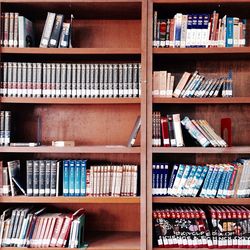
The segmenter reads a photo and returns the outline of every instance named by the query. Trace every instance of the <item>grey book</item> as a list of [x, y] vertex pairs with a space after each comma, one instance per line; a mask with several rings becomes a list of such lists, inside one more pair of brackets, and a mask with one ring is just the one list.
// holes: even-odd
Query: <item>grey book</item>
[[51, 163], [51, 168], [50, 183], [50, 196], [55, 196], [56, 194], [56, 188], [57, 172], [57, 162], [56, 160], [52, 160]]
[[113, 76], [113, 66], [112, 64], [108, 64], [108, 97], [110, 98], [114, 96], [114, 91]]
[[90, 97], [92, 98], [96, 97], [95, 88], [95, 78], [94, 80], [95, 72], [95, 68], [94, 64], [90, 64]]
[[109, 92], [108, 89], [109, 91], [108, 74], [108, 64], [104, 64], [104, 74], [103, 78], [104, 84], [104, 98], [107, 98], [109, 96]]
[[18, 225], [20, 222], [20, 220], [22, 209], [17, 209], [14, 223], [13, 225], [13, 229], [12, 234], [10, 240], [10, 246], [14, 246], [16, 241], [16, 237], [18, 226]]
[[138, 116], [135, 123], [132, 131], [129, 138], [127, 146], [130, 147], [132, 147], [134, 144], [140, 128], [141, 126], [141, 118], [142, 117]]
[[16, 196], [18, 193], [18, 191], [16, 187], [13, 182], [12, 178], [14, 178], [19, 181], [20, 181], [21, 177], [20, 179], [20, 162], [19, 160], [15, 160], [13, 161], [9, 161], [7, 162], [9, 178], [11, 191], [11, 196]]
[[51, 96], [52, 98], [56, 97], [56, 65], [57, 64], [53, 63], [51, 65]]
[[38, 91], [37, 76], [37, 63], [32, 63], [32, 97], [38, 97]]
[[0, 146], [3, 146], [4, 144], [5, 138], [4, 123], [4, 111], [0, 111]]
[[72, 64], [72, 98], [76, 98], [77, 96], [77, 66], [76, 64]]
[[43, 160], [39, 160], [39, 196], [45, 196], [45, 161]]
[[56, 65], [56, 81], [55, 79], [56, 83], [56, 89], [55, 93], [56, 91], [55, 96], [57, 97], [61, 97], [61, 65], [62, 64], [58, 63]]
[[86, 64], [82, 64], [81, 67], [81, 96], [82, 98], [86, 98]]
[[2, 246], [11, 246], [11, 239], [14, 227], [16, 216], [18, 209], [15, 209], [13, 210], [12, 211], [10, 223], [9, 230], [8, 229], [7, 237], [5, 245]]
[[36, 96], [38, 97], [42, 97], [42, 63], [36, 63], [36, 82], [37, 88], [36, 86], [37, 92]]
[[72, 66], [71, 64], [67, 64], [66, 67], [67, 68], [66, 73], [66, 97], [70, 98], [71, 96], [72, 98]]
[[63, 97], [63, 98], [67, 96], [67, 92], [66, 77], [66, 64], [62, 63], [64, 64], [61, 64], [61, 97]]
[[38, 196], [39, 194], [39, 160], [33, 160], [33, 196]]
[[114, 90], [113, 93], [113, 97], [118, 97], [119, 95], [119, 89], [118, 74], [118, 64], [113, 64], [113, 86]]
[[7, 83], [7, 91], [6, 96], [11, 96], [9, 97], [13, 96], [12, 92], [13, 86], [13, 64], [12, 62], [8, 62], [8, 73], [7, 80], [8, 78]]
[[134, 97], [138, 97], [139, 95], [139, 88], [138, 73], [138, 65], [139, 64], [135, 63], [133, 65], [133, 74], [132, 89], [133, 91], [132, 96]]
[[4, 111], [4, 145], [7, 146], [10, 144], [11, 132], [11, 111]]
[[95, 98], [100, 97], [100, 88], [99, 73], [99, 66], [98, 64], [94, 64], [94, 96]]
[[123, 97], [124, 95], [124, 91], [123, 86], [124, 88], [123, 79], [123, 66], [124, 65], [120, 64], [118, 66], [118, 77], [119, 93], [119, 97]]
[[12, 82], [13, 82], [12, 95], [13, 97], [17, 97], [18, 92], [17, 94], [18, 87], [17, 84], [17, 63], [15, 62], [13, 62], [13, 75], [12, 79], [13, 77]]
[[104, 64], [100, 64], [99, 67], [99, 94], [100, 98], [103, 98], [104, 96]]
[[128, 66], [127, 64], [123, 64], [123, 75], [122, 73], [123, 77], [123, 88], [124, 92], [123, 95], [124, 97], [128, 97]]
[[27, 97], [27, 63], [22, 63], [22, 97]]
[[59, 43], [59, 40], [62, 28], [64, 17], [64, 15], [60, 14], [56, 14], [56, 15], [53, 27], [50, 38], [48, 46], [49, 47], [57, 48]]
[[82, 67], [81, 69], [81, 64], [76, 64], [76, 96], [77, 98], [81, 98], [82, 96], [82, 91], [81, 87], [82, 87], [81, 77], [81, 73]]
[[51, 64], [49, 63], [47, 63], [47, 70], [46, 75], [47, 75], [46, 79], [47, 77], [46, 86], [46, 97], [49, 97], [47, 98], [51, 97], [52, 88], [51, 83]]
[[128, 64], [128, 97], [132, 97], [133, 95], [133, 66], [132, 64]]
[[2, 86], [1, 95], [5, 97], [6, 95], [7, 97], [8, 91], [8, 64], [9, 63], [5, 62], [3, 64], [3, 82]]
[[31, 160], [27, 160], [26, 163], [26, 191], [28, 196], [33, 196], [33, 161]]
[[32, 91], [33, 93], [32, 86], [32, 63], [27, 63], [27, 97], [32, 97]]
[[20, 62], [18, 63], [17, 64], [17, 86], [18, 90], [17, 91], [17, 95], [18, 97], [22, 97], [22, 76], [23, 72], [22, 67], [22, 63]]
[[91, 96], [91, 90], [90, 75], [90, 64], [86, 64], [85, 66], [86, 74], [86, 98], [90, 98]]
[[51, 161], [49, 160], [45, 160], [45, 196], [50, 196], [50, 189], [51, 183], [50, 185], [51, 181]]
[[43, 63], [42, 66], [42, 95], [43, 97], [47, 97], [47, 63]]

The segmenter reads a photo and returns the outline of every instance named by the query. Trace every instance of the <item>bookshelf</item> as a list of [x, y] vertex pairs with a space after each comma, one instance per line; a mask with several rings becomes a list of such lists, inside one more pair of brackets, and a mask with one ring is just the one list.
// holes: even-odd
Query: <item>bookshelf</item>
[[[0, 58], [2, 62], [81, 63], [141, 63], [141, 96], [136, 98], [40, 98], [18, 97], [0, 97], [0, 110], [12, 110], [15, 127], [15, 141], [28, 141], [36, 139], [36, 127], [34, 120], [38, 115], [41, 119], [42, 146], [36, 147], [0, 147], [1, 160], [5, 161], [17, 159], [87, 159], [92, 163], [99, 163], [136, 164], [140, 166], [140, 197], [29, 197], [25, 196], [9, 197], [0, 197], [1, 207], [29, 205], [36, 206], [45, 205], [55, 210], [66, 211], [75, 211], [80, 208], [86, 208], [86, 241], [89, 245], [87, 249], [96, 250], [133, 250], [146, 249], [146, 185], [146, 50], [147, 2], [143, 0], [83, 0], [76, 0], [70, 1], [60, 0], [0, 0], [1, 12], [18, 12], [32, 21], [35, 29], [36, 46], [32, 48], [18, 48], [4, 47], [0, 48]], [[40, 39], [48, 11], [63, 14], [68, 22], [70, 14], [74, 14], [72, 48], [39, 48]], [[142, 125], [135, 146], [130, 148], [126, 146], [138, 114], [141, 116]], [[75, 140], [76, 147], [51, 147], [51, 140]], [[12, 246], [4, 249], [17, 249]]]
[[[249, 38], [247, 38], [247, 47], [223, 48], [153, 48], [152, 40], [154, 11], [158, 10], [158, 18], [172, 18], [177, 13], [212, 13], [213, 10], [217, 10], [221, 15], [238, 16], [249, 19], [249, 15], [243, 9], [250, 6], [250, 1], [245, 0], [241, 1], [229, 0], [220, 1], [214, 0], [148, 0], [148, 68], [147, 79], [149, 83], [147, 90], [147, 230], [148, 234], [147, 241], [147, 249], [152, 249], [157, 250], [162, 248], [154, 247], [153, 240], [153, 234], [152, 211], [157, 208], [186, 205], [200, 205], [201, 209], [211, 205], [242, 205], [249, 206], [250, 202], [250, 198], [236, 198], [222, 199], [218, 198], [182, 197], [152, 197], [152, 163], [157, 162], [197, 164], [229, 162], [241, 157], [249, 157], [250, 152], [249, 149], [250, 142], [247, 138], [247, 129], [241, 129], [249, 124], [249, 87], [248, 83], [249, 75], [249, 71], [246, 66], [250, 63], [248, 56], [249, 52]], [[233, 135], [233, 146], [228, 148], [174, 147], [152, 147], [152, 111], [159, 111], [164, 115], [178, 113], [197, 119], [206, 119], [218, 133], [220, 130], [220, 119], [226, 117], [232, 117]], [[229, 67], [233, 69], [234, 95], [232, 98], [174, 98], [152, 97], [152, 90], [153, 86], [152, 71], [166, 70], [174, 74], [179, 80], [183, 71], [193, 72], [197, 69], [201, 73], [207, 76], [215, 77], [218, 74], [224, 74]], [[249, 26], [246, 30], [249, 37]]]

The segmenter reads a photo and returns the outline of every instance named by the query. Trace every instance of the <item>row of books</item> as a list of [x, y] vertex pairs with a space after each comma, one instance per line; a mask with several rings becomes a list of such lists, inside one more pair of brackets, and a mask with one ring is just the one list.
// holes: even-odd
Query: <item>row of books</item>
[[81, 64], [59, 63], [48, 63], [4, 62], [3, 65], [3, 81], [1, 85], [0, 92], [1, 96], [18, 97], [45, 97], [49, 98], [54, 97], [78, 98], [115, 97], [138, 97], [141, 93], [141, 78], [140, 74], [141, 68], [141, 63], [108, 64]]
[[110, 196], [118, 197], [119, 196], [134, 196], [138, 195], [138, 184], [139, 182], [138, 165], [107, 165], [89, 166], [87, 169], [87, 160], [65, 160], [61, 161], [55, 160], [26, 160], [26, 171], [21, 171], [21, 165], [19, 160], [14, 160], [12, 161], [8, 161], [7, 163], [0, 161], [0, 195], [9, 196], [25, 195], [30, 196], [57, 196], [61, 195], [66, 196], [91, 196], [95, 197]]
[[72, 20], [73, 16], [71, 14], [71, 21], [70, 23], [66, 22], [64, 22], [64, 15], [62, 14], [58, 14], [50, 12], [48, 12], [41, 39], [40, 43], [40, 47], [45, 48], [49, 47], [52, 48], [58, 48], [56, 47], [65, 48], [72, 47], [71, 41], [72, 35]]
[[224, 164], [208, 164], [204, 165], [178, 164], [173, 164], [172, 169], [168, 163], [154, 163], [152, 170], [152, 192], [153, 196], [165, 196], [167, 195], [181, 197], [194, 197], [217, 198], [246, 198], [250, 196], [250, 173], [249, 171], [250, 159], [239, 159], [237, 162]]
[[166, 71], [153, 71], [153, 85], [152, 96], [168, 97], [169, 98], [173, 97], [180, 98], [178, 97], [185, 98], [189, 98], [194, 97], [198, 98], [219, 97], [217, 96], [226, 97], [233, 97], [233, 88], [232, 73], [230, 70], [227, 77], [221, 77], [210, 79], [206, 79], [205, 76], [201, 75], [196, 70], [194, 73], [184, 72], [181, 78], [174, 88], [174, 76]]
[[0, 111], [0, 146], [6, 146], [10, 144], [11, 126], [11, 111]]
[[207, 211], [195, 206], [183, 206], [181, 207], [167, 207], [153, 210], [154, 245], [159, 247], [170, 248], [180, 247], [187, 248], [248, 248], [250, 243], [249, 233], [250, 235], [250, 210], [243, 206], [208, 206]]
[[163, 115], [159, 112], [153, 112], [152, 119], [152, 129], [153, 133], [152, 143], [154, 147], [158, 147], [162, 146], [167, 147], [175, 147], [192, 146], [196, 145], [204, 147], [210, 146], [217, 147], [226, 147], [227, 143], [219, 136], [209, 124], [206, 120], [190, 120], [186, 115], [181, 121], [180, 114], [175, 114]]
[[73, 213], [60, 213], [62, 212], [53, 213], [44, 208], [35, 208], [22, 207], [18, 208], [10, 208], [3, 211], [0, 218], [0, 247], [23, 247], [40, 248], [57, 247], [80, 248], [85, 246], [84, 239], [85, 216], [85, 212], [82, 208]]
[[158, 18], [158, 12], [154, 10], [153, 25], [153, 47], [174, 47], [179, 48], [206, 47], [241, 47], [246, 45], [246, 19], [241, 19], [237, 17], [230, 17], [226, 15], [219, 19], [219, 14], [215, 11], [211, 14], [188, 14], [176, 13], [173, 18]]
[[31, 21], [23, 16], [20, 16], [19, 13], [15, 12], [3, 12], [1, 15], [1, 31], [0, 38], [1, 36], [0, 42], [2, 47], [18, 47], [22, 48], [27, 47], [33, 47], [35, 46], [35, 42], [33, 29], [33, 25]]

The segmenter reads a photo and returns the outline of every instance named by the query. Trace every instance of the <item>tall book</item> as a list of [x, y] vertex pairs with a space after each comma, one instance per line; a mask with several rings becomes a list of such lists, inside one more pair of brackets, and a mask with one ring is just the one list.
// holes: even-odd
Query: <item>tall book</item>
[[33, 28], [33, 23], [28, 19], [23, 16], [18, 16], [18, 46], [21, 48], [30, 47], [34, 47], [35, 45], [34, 35]]
[[55, 20], [53, 28], [49, 42], [48, 47], [50, 47], [57, 48], [58, 46], [60, 35], [62, 28], [64, 17], [65, 16], [61, 14], [57, 14], [55, 18]]
[[134, 127], [129, 138], [127, 146], [130, 147], [132, 147], [135, 143], [136, 138], [138, 133], [141, 126], [141, 118], [142, 117], [138, 116], [135, 123]]

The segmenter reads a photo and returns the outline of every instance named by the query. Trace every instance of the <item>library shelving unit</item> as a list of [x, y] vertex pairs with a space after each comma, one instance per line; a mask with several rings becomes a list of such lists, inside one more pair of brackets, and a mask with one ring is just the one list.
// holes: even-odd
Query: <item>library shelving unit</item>
[[[249, 27], [247, 27], [247, 46], [235, 48], [153, 48], [152, 40], [153, 28], [153, 14], [156, 9], [158, 12], [158, 18], [172, 18], [177, 13], [211, 13], [215, 10], [223, 17], [225, 14], [249, 19], [250, 17], [246, 11], [250, 6], [250, 1], [244, 0], [224, 0], [220, 1], [214, 0], [148, 0], [148, 44], [147, 77], [148, 82], [147, 95], [147, 230], [148, 234], [147, 241], [147, 249], [161, 249], [153, 246], [152, 209], [163, 206], [193, 204], [203, 207], [209, 204], [213, 204], [250, 205], [250, 199], [219, 199], [166, 197], [152, 197], [152, 162], [158, 162], [199, 164], [210, 163], [221, 163], [234, 160], [238, 157], [249, 157], [250, 153], [249, 127], [250, 121], [249, 113], [250, 109], [249, 85], [248, 82], [250, 76], [249, 65], [250, 67], [249, 52]], [[152, 147], [152, 111], [160, 111], [163, 115], [177, 113], [188, 116], [194, 119], [206, 119], [218, 133], [220, 130], [220, 122], [221, 118], [229, 117], [232, 119], [233, 135], [233, 147], [221, 148], [181, 147], [182, 148], [170, 147]], [[205, 99], [193, 98], [166, 98], [152, 97], [152, 73], [156, 70], [166, 70], [174, 74], [177, 83], [184, 71], [193, 72], [196, 70], [208, 77], [212, 77], [220, 74], [226, 75], [230, 67], [233, 73], [234, 95], [232, 98], [209, 98]]]
[[[85, 238], [89, 249], [98, 250], [133, 250], [146, 249], [146, 107], [146, 50], [147, 2], [143, 0], [70, 0], [0, 0], [1, 12], [18, 12], [32, 21], [34, 26], [36, 39], [36, 47], [30, 48], [12, 48], [6, 47], [0, 48], [1, 62], [43, 62], [54, 63], [58, 62], [73, 63], [125, 63], [130, 62], [141, 63], [141, 96], [137, 98], [89, 98], [85, 99], [59, 98], [34, 98], [0, 97], [0, 110], [10, 110], [13, 114], [12, 121], [15, 127], [15, 141], [26, 142], [33, 141], [36, 137], [36, 125], [34, 121], [38, 115], [41, 119], [41, 140], [42, 146], [34, 147], [0, 147], [1, 160], [5, 161], [17, 159], [87, 159], [92, 163], [106, 162], [136, 164], [140, 166], [140, 195], [136, 197], [30, 197], [23, 196], [11, 197], [0, 197], [0, 206], [43, 205], [60, 209], [60, 211], [74, 211], [79, 208], [85, 208], [86, 212]], [[48, 11], [63, 14], [66, 19], [70, 19], [70, 14], [74, 14], [72, 48], [39, 48], [40, 39]], [[141, 116], [142, 125], [134, 148], [126, 146], [138, 114]], [[52, 140], [74, 140], [77, 146], [60, 148], [51, 146]]]

